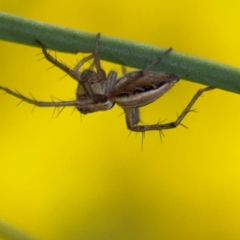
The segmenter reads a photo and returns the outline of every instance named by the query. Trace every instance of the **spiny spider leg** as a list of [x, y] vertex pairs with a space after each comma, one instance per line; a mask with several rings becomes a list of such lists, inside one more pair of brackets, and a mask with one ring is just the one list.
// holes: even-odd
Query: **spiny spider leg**
[[100, 37], [100, 33], [98, 33], [96, 37], [94, 50], [92, 54], [87, 57], [83, 59], [78, 63], [74, 69], [75, 70], [79, 71], [80, 67], [84, 64], [84, 62], [88, 61], [93, 58], [94, 58], [94, 64], [96, 68], [98, 76], [98, 78], [100, 81], [106, 79], [106, 75], [102, 68], [101, 67], [99, 55], [98, 51]]
[[113, 96], [114, 100], [119, 106], [123, 108], [125, 112], [127, 125], [129, 129], [137, 129], [137, 125], [140, 121], [140, 114], [137, 108], [147, 105], [160, 97], [165, 93], [179, 80], [178, 76], [171, 74], [151, 72], [150, 71], [151, 68], [158, 63], [168, 54], [173, 50], [170, 48], [149, 65], [142, 70], [138, 71], [133, 71], [125, 74], [117, 80], [116, 86], [113, 92], [110, 93], [110, 97]]
[[0, 86], [0, 89], [13, 96], [18, 98], [23, 101], [34, 105], [40, 107], [61, 107], [72, 106], [76, 106], [80, 104], [81, 104], [81, 102], [77, 100], [73, 101], [63, 101], [57, 102], [51, 101], [53, 102], [37, 101], [37, 100], [26, 97], [19, 93], [13, 91], [7, 88]]
[[44, 44], [37, 40], [36, 42], [40, 45], [41, 45], [43, 53], [46, 59], [55, 65], [68, 74], [74, 79], [78, 81], [81, 84], [89, 98], [94, 98], [94, 92], [89, 81], [90, 75], [91, 74], [88, 70], [85, 74], [80, 73], [79, 69], [80, 69], [83, 64], [93, 58], [94, 58], [94, 63], [96, 66], [99, 80], [105, 79], [106, 77], [105, 72], [101, 69], [100, 65], [100, 61], [98, 55], [98, 45], [100, 36], [99, 32], [96, 37], [96, 40], [94, 50], [92, 54], [84, 58], [76, 65], [74, 69], [71, 69], [62, 63], [57, 60], [57, 59], [53, 57], [48, 53], [46, 48]]
[[214, 87], [205, 87], [207, 88], [200, 89], [193, 97], [187, 106], [176, 120], [176, 121], [163, 124], [143, 125], [135, 125], [136, 119], [136, 117], [132, 108], [124, 108], [124, 109], [126, 116], [127, 125], [130, 130], [138, 132], [142, 132], [154, 130], [159, 130], [175, 128], [180, 124], [181, 126], [181, 121], [184, 119], [188, 112], [190, 112], [192, 107], [194, 104], [202, 94], [204, 92], [209, 91], [215, 89]]
[[71, 69], [53, 57], [48, 53], [46, 48], [44, 44], [37, 40], [35, 41], [42, 47], [42, 51], [45, 57], [48, 61], [52, 63], [59, 68], [65, 72], [69, 75], [74, 79], [79, 82], [80, 76], [80, 74], [78, 72]]
[[[95, 90], [96, 84], [95, 84], [95, 88], [92, 84], [92, 83], [99, 83], [99, 85], [103, 85], [107, 84], [108, 86], [108, 81], [109, 77], [107, 77], [105, 72], [101, 67], [100, 60], [98, 52], [98, 49], [100, 37], [100, 33], [98, 33], [96, 37], [94, 49], [92, 54], [83, 59], [75, 66], [74, 71], [80, 72], [79, 71], [79, 70], [84, 63], [84, 62], [88, 61], [93, 58], [94, 59], [93, 66], [91, 66], [89, 70], [84, 70], [81, 74], [81, 80], [79, 81], [83, 87], [84, 87], [86, 92], [91, 99], [94, 99], [96, 94]], [[96, 72], [91, 69], [94, 65], [96, 68]]]
[[115, 95], [116, 93], [124, 91], [125, 87], [126, 89], [130, 82], [131, 84], [143, 77], [147, 75], [150, 69], [156, 65], [157, 64], [161, 62], [165, 57], [167, 55], [172, 51], [172, 47], [165, 51], [165, 52], [149, 65], [144, 69], [139, 71], [138, 72], [134, 77], [128, 78], [128, 80], [123, 82], [122, 84], [119, 84], [111, 95]]
[[[94, 55], [92, 54], [88, 56], [83, 58], [82, 60], [78, 62], [76, 66], [74, 67], [74, 71], [79, 72], [80, 68], [82, 67], [84, 63], [92, 59], [93, 57], [94, 59]], [[91, 65], [90, 70], [92, 67]]]
[[106, 75], [104, 70], [101, 67], [98, 48], [99, 47], [100, 33], [98, 33], [96, 37], [95, 47], [94, 50], [93, 54], [94, 56], [94, 60], [96, 68], [99, 78], [100, 81], [106, 79]]
[[143, 74], [147, 74], [148, 71], [157, 64], [161, 62], [164, 57], [165, 59], [165, 56], [169, 54], [169, 53], [174, 49], [170, 48], [168, 49], [160, 56], [154, 61], [143, 70], [141, 70], [145, 73]]

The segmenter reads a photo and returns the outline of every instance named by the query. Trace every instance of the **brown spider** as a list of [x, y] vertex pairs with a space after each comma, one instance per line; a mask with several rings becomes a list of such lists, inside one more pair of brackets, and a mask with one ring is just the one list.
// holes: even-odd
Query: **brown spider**
[[[42, 51], [46, 59], [65, 72], [78, 82], [78, 85], [76, 93], [76, 100], [70, 101], [61, 101], [57, 102], [53, 101], [49, 102], [44, 101], [40, 101], [26, 97], [5, 87], [0, 86], [0, 89], [24, 101], [39, 107], [58, 107], [75, 106], [82, 114], [92, 113], [97, 111], [108, 110], [112, 108], [116, 102], [125, 111], [127, 127], [131, 130], [138, 132], [143, 132], [151, 130], [161, 130], [174, 128], [178, 126], [202, 93], [213, 89], [213, 87], [207, 87], [198, 91], [187, 106], [176, 120], [176, 121], [163, 124], [142, 125], [138, 125], [140, 121], [139, 107], [144, 106], [156, 100], [170, 89], [179, 79], [176, 75], [171, 74], [151, 72], [150, 69], [157, 64], [167, 55], [173, 50], [170, 48], [143, 70], [133, 71], [129, 72], [118, 78], [116, 71], [110, 71], [107, 76], [105, 72], [101, 67], [100, 60], [98, 54], [98, 49], [100, 34], [97, 34], [94, 50], [92, 54], [84, 58], [76, 65], [74, 69], [71, 69], [51, 56], [47, 51], [45, 46], [39, 41], [36, 42], [42, 47]], [[80, 72], [80, 69], [84, 63], [91, 59], [94, 59], [94, 64], [96, 68], [96, 71], [89, 69]]]

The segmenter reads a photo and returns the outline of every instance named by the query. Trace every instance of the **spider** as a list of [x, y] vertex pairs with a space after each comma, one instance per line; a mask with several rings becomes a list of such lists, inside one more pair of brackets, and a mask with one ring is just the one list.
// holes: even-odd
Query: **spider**
[[[105, 72], [101, 67], [100, 60], [98, 53], [98, 49], [100, 37], [100, 33], [97, 33], [94, 50], [89, 56], [85, 57], [72, 69], [60, 62], [49, 54], [44, 44], [39, 41], [36, 42], [42, 47], [42, 51], [46, 59], [62, 70], [78, 82], [76, 94], [76, 100], [68, 101], [50, 102], [40, 101], [26, 97], [5, 87], [0, 86], [0, 89], [24, 101], [39, 107], [62, 107], [73, 106], [77, 108], [81, 113], [86, 114], [104, 110], [108, 110], [112, 108], [115, 103], [122, 107], [125, 113], [127, 126], [131, 131], [142, 132], [154, 130], [158, 130], [169, 129], [177, 127], [182, 121], [202, 93], [213, 89], [213, 87], [208, 87], [201, 89], [196, 93], [187, 106], [175, 121], [163, 124], [139, 125], [140, 119], [139, 107], [144, 106], [156, 100], [170, 89], [179, 79], [175, 74], [172, 74], [151, 72], [150, 69], [157, 64], [172, 51], [171, 47], [143, 70], [133, 71], [129, 72], [118, 78], [116, 71], [110, 71], [107, 76]], [[83, 65], [83, 64], [93, 58], [96, 71], [88, 69], [81, 72], [80, 69]]]

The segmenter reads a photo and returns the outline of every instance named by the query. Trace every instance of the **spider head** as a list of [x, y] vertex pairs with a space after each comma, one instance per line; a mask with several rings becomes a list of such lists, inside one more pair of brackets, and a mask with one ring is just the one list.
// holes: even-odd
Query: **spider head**
[[94, 71], [90, 69], [86, 69], [88, 70], [84, 70], [81, 74], [81, 82], [89, 82], [90, 84], [98, 82], [101, 82], [102, 80], [106, 80], [106, 75], [104, 70], [103, 72], [102, 68], [100, 74], [95, 71]]

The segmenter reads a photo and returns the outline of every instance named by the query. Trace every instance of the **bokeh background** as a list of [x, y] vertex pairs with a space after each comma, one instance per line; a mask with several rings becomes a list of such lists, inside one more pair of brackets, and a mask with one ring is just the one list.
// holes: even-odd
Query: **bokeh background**
[[[142, 134], [129, 133], [126, 127], [123, 111], [117, 106], [110, 111], [97, 113], [84, 116], [70, 108], [63, 111], [59, 117], [52, 117], [54, 109], [45, 109], [35, 108], [32, 113], [32, 106], [25, 103], [15, 106], [20, 102], [11, 96], [0, 94], [0, 218], [41, 239], [57, 240], [74, 239], [88, 240], [97, 239], [126, 240], [185, 239], [240, 239], [240, 96], [229, 92], [215, 90], [204, 94], [196, 104], [197, 113], [191, 113], [182, 121], [188, 128], [179, 127], [173, 130], [164, 131], [165, 137], [160, 141], [158, 132], [146, 132], [142, 146]], [[236, 0], [228, 1], [222, 0], [202, 1], [178, 0], [165, 1], [159, 0], [141, 0], [135, 1], [119, 0], [64, 1], [28, 0], [14, 1], [0, 0], [0, 10], [33, 19], [96, 33], [133, 40], [167, 48], [171, 46], [177, 51], [202, 57], [235, 66], [240, 67], [240, 2]], [[29, 92], [37, 99], [50, 100], [52, 96], [62, 99], [75, 97], [76, 82], [68, 77], [58, 80], [65, 74], [56, 68], [46, 71], [52, 64], [44, 60], [38, 62], [40, 49], [12, 43], [0, 41], [0, 85], [9, 87], [29, 96]], [[172, 121], [183, 109], [201, 85], [182, 80], [162, 98], [141, 110], [143, 123], [156, 123], [159, 119]], [[82, 58], [82, 54], [72, 55], [57, 53], [58, 58], [71, 65]], [[114, 69], [121, 73], [121, 67], [108, 63], [102, 63], [106, 71]]]

